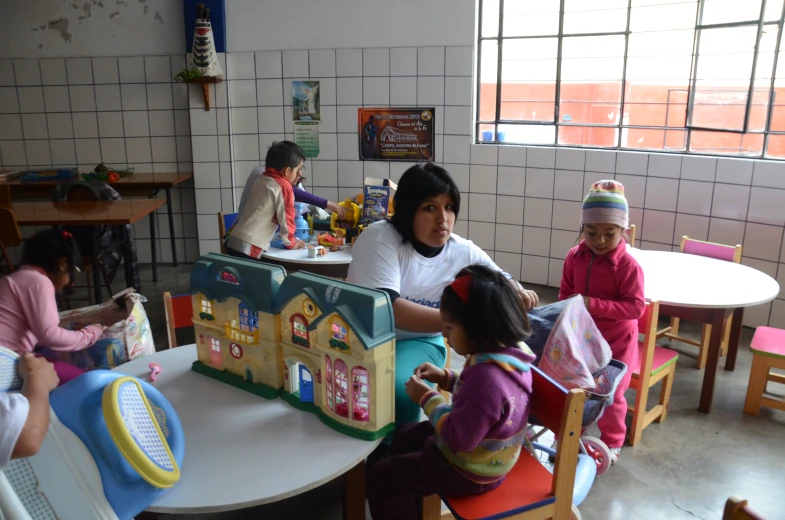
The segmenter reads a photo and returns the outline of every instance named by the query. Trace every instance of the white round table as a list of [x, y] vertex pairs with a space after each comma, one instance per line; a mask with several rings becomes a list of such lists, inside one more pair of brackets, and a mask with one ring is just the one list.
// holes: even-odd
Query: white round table
[[[282, 266], [289, 271], [303, 270], [318, 274], [340, 278], [345, 278], [348, 271], [348, 267], [352, 260], [352, 254], [351, 245], [345, 245], [338, 251], [334, 252], [328, 251], [325, 256], [310, 258], [307, 249], [295, 249], [291, 250], [272, 248], [262, 254], [262, 259]], [[316, 245], [316, 241], [311, 243]]]
[[195, 344], [166, 350], [122, 365], [114, 370], [149, 381], [149, 362], [154, 361], [164, 369], [152, 385], [164, 394], [178, 414], [185, 434], [186, 446], [180, 481], [147, 510], [158, 513], [183, 514], [231, 511], [274, 502], [306, 492], [343, 475], [347, 476], [345, 518], [365, 519], [364, 459], [380, 444], [381, 439], [372, 442], [360, 440], [338, 433], [322, 423], [314, 414], [300, 411], [281, 400], [268, 400], [191, 371], [191, 365], [197, 358]]
[[725, 370], [734, 370], [744, 308], [766, 303], [776, 298], [780, 290], [779, 284], [771, 276], [745, 265], [685, 253], [654, 251], [628, 248], [629, 253], [638, 261], [644, 271], [644, 294], [647, 299], [658, 300], [661, 306], [661, 314], [712, 325], [706, 367], [700, 401], [699, 410], [705, 413], [710, 411], [725, 322], [728, 315], [733, 314]]

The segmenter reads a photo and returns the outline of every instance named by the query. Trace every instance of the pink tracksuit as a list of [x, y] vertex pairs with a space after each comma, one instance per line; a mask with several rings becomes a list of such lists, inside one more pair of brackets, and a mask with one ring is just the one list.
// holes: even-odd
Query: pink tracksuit
[[590, 297], [589, 311], [601, 333], [610, 345], [613, 358], [626, 364], [629, 370], [618, 386], [612, 405], [606, 408], [598, 423], [602, 440], [611, 448], [622, 447], [626, 434], [625, 418], [628, 406], [623, 395], [628, 388], [632, 372], [638, 368], [639, 359], [638, 320], [645, 312], [643, 271], [637, 262], [626, 250], [626, 244], [623, 239], [614, 250], [602, 256], [595, 255], [583, 241], [569, 251], [565, 259], [559, 295], [560, 301], [576, 294]]

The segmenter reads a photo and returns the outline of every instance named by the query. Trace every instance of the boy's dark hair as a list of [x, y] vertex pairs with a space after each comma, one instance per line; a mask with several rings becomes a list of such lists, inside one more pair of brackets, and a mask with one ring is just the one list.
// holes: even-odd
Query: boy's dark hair
[[43, 269], [46, 273], [54, 275], [59, 273], [59, 262], [65, 257], [70, 274], [72, 278], [81, 262], [81, 258], [76, 241], [69, 233], [54, 229], [50, 229], [39, 232], [25, 241], [23, 248], [23, 264], [35, 266]]
[[481, 265], [472, 265], [461, 270], [455, 279], [468, 275], [472, 278], [468, 288], [468, 305], [449, 284], [443, 292], [439, 309], [448, 316], [450, 320], [461, 324], [464, 328], [467, 338], [475, 343], [479, 351], [495, 350], [502, 346], [513, 346], [527, 338], [531, 332], [528, 316], [523, 302], [517, 292], [513, 281], [506, 278], [502, 273]]
[[394, 199], [394, 213], [390, 220], [394, 227], [402, 237], [404, 243], [411, 241], [414, 237], [413, 223], [415, 215], [423, 201], [428, 198], [445, 194], [449, 195], [453, 202], [454, 212], [457, 219], [460, 208], [460, 191], [448, 172], [443, 168], [429, 162], [425, 164], [418, 164], [408, 169], [401, 177]]
[[305, 154], [299, 145], [289, 141], [279, 141], [272, 144], [266, 153], [265, 164], [265, 168], [273, 168], [282, 172], [287, 168], [296, 169], [306, 158]]

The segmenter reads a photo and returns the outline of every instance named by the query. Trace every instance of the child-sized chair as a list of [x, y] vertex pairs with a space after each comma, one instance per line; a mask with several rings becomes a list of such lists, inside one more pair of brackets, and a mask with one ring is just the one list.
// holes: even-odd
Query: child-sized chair
[[[687, 236], [683, 236], [681, 242], [680, 249], [682, 253], [704, 256], [730, 262], [740, 263], [742, 256], [742, 245], [731, 246], [715, 243], [691, 239]], [[707, 359], [709, 341], [711, 334], [711, 325], [706, 324], [702, 326], [701, 338], [699, 342], [679, 335], [680, 318], [671, 318], [670, 326], [658, 331], [657, 335], [658, 339], [664, 337], [699, 347], [699, 351], [696, 368], [700, 369], [704, 367]], [[721, 347], [720, 355], [725, 356], [728, 347], [732, 316], [728, 316], [725, 326], [725, 331]]]
[[750, 375], [743, 413], [758, 415], [762, 406], [785, 411], [785, 399], [781, 398], [778, 399], [764, 396], [767, 384], [770, 381], [785, 384], [785, 375], [771, 372], [772, 368], [785, 370], [785, 330], [761, 326], [755, 331], [750, 347], [753, 357]]
[[546, 518], [569, 519], [571, 515], [576, 469], [578, 462], [579, 441], [585, 394], [581, 389], [567, 390], [536, 368], [532, 366], [532, 378], [533, 384], [530, 413], [544, 426], [559, 435], [559, 445], [552, 474], [536, 457], [523, 448], [516, 464], [499, 487], [485, 494], [465, 497], [441, 497], [453, 514], [441, 513], [439, 496], [433, 495], [424, 499], [422, 504], [423, 520], [449, 519], [466, 520], [495, 519], [507, 518], [517, 520], [529, 520]]
[[227, 232], [234, 224], [237, 218], [238, 213], [226, 214], [222, 212], [218, 212], [218, 219], [220, 242], [220, 250], [222, 254], [227, 254], [225, 247], [224, 240], [226, 237]]
[[731, 496], [726, 502], [723, 515], [722, 520], [764, 520], [764, 518], [756, 513], [750, 508], [748, 506], [748, 501], [739, 496]]
[[173, 297], [169, 292], [164, 292], [163, 295], [165, 307], [169, 347], [170, 349], [178, 346], [176, 335], [176, 329], [184, 328], [193, 326], [192, 317], [193, 313], [192, 306], [192, 298], [190, 294], [177, 295]]
[[[640, 344], [640, 365], [633, 372], [630, 382], [630, 388], [636, 391], [635, 406], [628, 406], [628, 412], [632, 412], [633, 416], [628, 441], [632, 447], [640, 441], [643, 429], [653, 422], [661, 422], [666, 419], [668, 403], [670, 399], [678, 353], [672, 350], [656, 346], [657, 328], [659, 313], [659, 301], [652, 301], [646, 303], [646, 310], [643, 317], [639, 321], [639, 334], [643, 336], [643, 340]], [[662, 380], [659, 403], [650, 410], [646, 410], [650, 388]]]

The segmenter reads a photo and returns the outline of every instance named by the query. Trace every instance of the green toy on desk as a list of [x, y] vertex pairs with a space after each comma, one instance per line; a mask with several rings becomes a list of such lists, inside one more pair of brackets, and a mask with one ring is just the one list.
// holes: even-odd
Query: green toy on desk
[[93, 171], [88, 173], [82, 174], [83, 179], [87, 181], [97, 181], [113, 183], [120, 179], [122, 177], [133, 175], [134, 169], [133, 167], [123, 170], [117, 170], [111, 167], [109, 167], [102, 163], [95, 167]]

